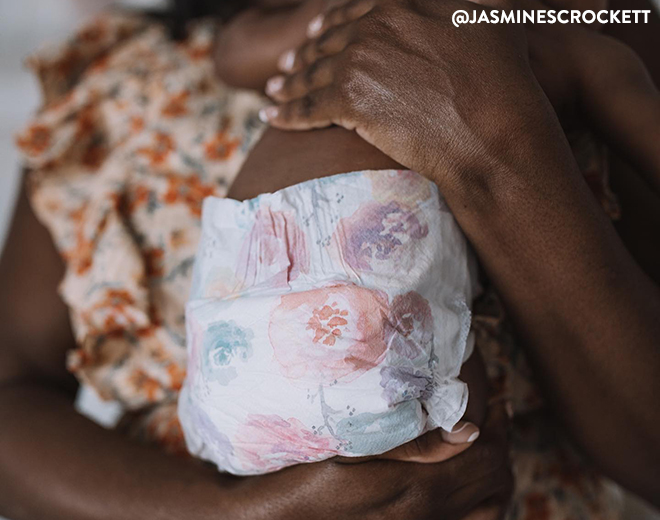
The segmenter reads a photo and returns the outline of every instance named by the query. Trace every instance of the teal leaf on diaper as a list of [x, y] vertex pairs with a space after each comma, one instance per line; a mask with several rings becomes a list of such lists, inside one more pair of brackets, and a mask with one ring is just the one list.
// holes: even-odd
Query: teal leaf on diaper
[[342, 419], [337, 424], [335, 432], [337, 437], [341, 439], [347, 452], [359, 455], [375, 454], [382, 453], [416, 438], [420, 433], [419, 429], [420, 421], [418, 415], [418, 406], [417, 401], [407, 401], [385, 412], [377, 414], [371, 413], [364, 413]]

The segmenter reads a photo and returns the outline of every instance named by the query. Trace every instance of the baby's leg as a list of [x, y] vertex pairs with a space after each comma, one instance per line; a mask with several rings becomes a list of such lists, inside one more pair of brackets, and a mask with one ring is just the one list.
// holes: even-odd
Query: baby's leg
[[274, 129], [267, 129], [261, 140], [254, 147], [238, 175], [228, 194], [230, 198], [241, 200], [252, 198], [260, 194], [272, 192], [304, 181], [336, 174], [360, 170], [399, 169], [400, 165], [363, 140], [353, 132], [337, 127], [327, 129], [302, 132], [287, 132]]
[[[267, 130], [246, 161], [229, 192], [229, 197], [241, 200], [252, 198], [263, 193], [272, 192], [308, 180], [340, 173], [362, 170], [397, 169], [401, 166], [361, 139], [357, 134], [336, 127], [327, 129], [304, 132], [287, 132], [271, 129]], [[487, 392], [487, 380], [481, 358], [476, 351], [462, 367], [460, 378], [469, 386], [469, 397], [468, 406], [464, 419], [481, 426], [485, 415]]]

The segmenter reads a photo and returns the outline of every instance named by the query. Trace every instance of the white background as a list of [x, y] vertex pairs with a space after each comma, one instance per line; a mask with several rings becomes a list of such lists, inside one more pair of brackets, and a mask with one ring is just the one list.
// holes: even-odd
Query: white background
[[[13, 206], [20, 167], [17, 154], [14, 149], [13, 134], [27, 119], [39, 102], [39, 92], [36, 84], [28, 73], [22, 68], [22, 61], [25, 56], [44, 43], [56, 41], [66, 35], [83, 19], [104, 6], [110, 4], [113, 0], [0, 0], [0, 250], [3, 243]], [[627, 503], [628, 512], [626, 516], [629, 520], [660, 520], [660, 516], [645, 512], [637, 501], [628, 498]], [[158, 0], [134, 0], [130, 3], [142, 5], [160, 3]], [[655, 1], [660, 9], [660, 0]]]

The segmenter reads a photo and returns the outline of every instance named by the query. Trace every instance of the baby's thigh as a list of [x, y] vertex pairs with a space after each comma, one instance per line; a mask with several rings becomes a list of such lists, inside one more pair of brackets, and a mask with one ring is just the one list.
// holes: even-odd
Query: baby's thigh
[[272, 129], [267, 129], [261, 140], [256, 144], [239, 173], [227, 196], [239, 200], [245, 200], [261, 194], [275, 191], [307, 180], [324, 177], [340, 173], [363, 170], [400, 169], [400, 165], [360, 138], [357, 134], [338, 127], [302, 132], [288, 132]]

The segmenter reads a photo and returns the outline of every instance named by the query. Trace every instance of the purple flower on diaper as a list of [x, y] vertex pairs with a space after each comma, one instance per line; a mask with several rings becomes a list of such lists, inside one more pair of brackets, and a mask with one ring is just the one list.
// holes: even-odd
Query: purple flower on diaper
[[382, 261], [396, 260], [395, 255], [404, 247], [412, 241], [419, 240], [427, 236], [428, 232], [428, 226], [421, 223], [413, 212], [393, 201], [386, 204], [375, 202], [369, 202], [363, 205], [351, 216], [343, 219], [339, 222], [336, 233], [344, 258], [353, 269], [367, 271], [373, 270], [372, 264], [374, 260]]
[[434, 335], [433, 330], [434, 324], [431, 309], [427, 300], [414, 290], [402, 295], [397, 295], [392, 301], [389, 312], [388, 321], [386, 328], [386, 342], [396, 353], [405, 358], [415, 360], [421, 356], [428, 357], [432, 348]]
[[191, 423], [194, 427], [195, 432], [201, 440], [214, 454], [219, 460], [216, 461], [220, 467], [224, 467], [228, 465], [228, 460], [234, 453], [233, 447], [229, 439], [224, 433], [220, 432], [209, 416], [200, 408], [191, 402], [188, 405]]
[[381, 369], [381, 385], [383, 389], [383, 396], [390, 406], [410, 400], [427, 400], [433, 391], [433, 380], [429, 362], [433, 355], [434, 325], [431, 308], [427, 300], [414, 291], [394, 297], [390, 306], [385, 335], [390, 353], [389, 364]]
[[406, 367], [387, 366], [380, 369], [381, 379], [380, 385], [383, 387], [383, 396], [390, 406], [399, 403], [415, 399], [424, 400], [429, 399], [433, 391], [433, 382], [432, 377], [429, 373], [413, 367], [406, 366]]

